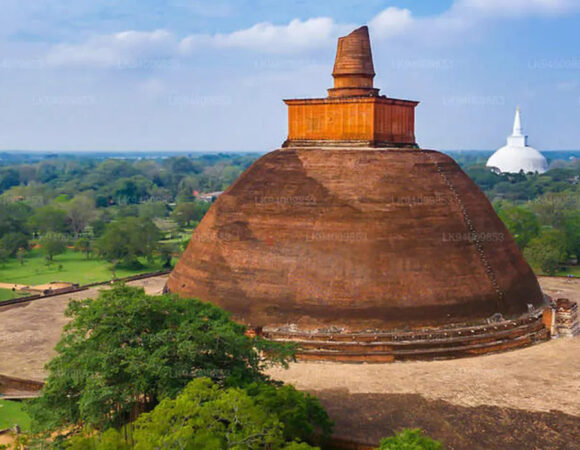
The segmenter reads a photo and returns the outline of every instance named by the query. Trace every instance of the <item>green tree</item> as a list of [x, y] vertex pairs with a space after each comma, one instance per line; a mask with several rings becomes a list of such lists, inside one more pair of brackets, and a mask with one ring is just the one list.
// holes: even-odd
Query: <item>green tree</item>
[[206, 202], [182, 202], [177, 205], [171, 214], [171, 218], [182, 227], [185, 226], [189, 227], [192, 221], [200, 221], [204, 216], [207, 211], [211, 205]]
[[100, 237], [105, 231], [107, 224], [106, 222], [100, 219], [91, 222], [90, 225], [92, 229], [93, 235], [95, 237]]
[[324, 442], [329, 437], [333, 427], [333, 423], [317, 398], [299, 391], [290, 385], [277, 385], [259, 382], [245, 386], [246, 391], [265, 412], [277, 415], [284, 426], [283, 432], [285, 440], [290, 441], [297, 439], [312, 443], [320, 441]]
[[37, 208], [29, 221], [29, 226], [34, 232], [43, 234], [48, 232], [63, 233], [70, 231], [67, 222], [67, 216], [66, 212], [60, 209], [49, 206]]
[[0, 239], [0, 246], [7, 252], [10, 257], [15, 257], [20, 249], [28, 250], [29, 246], [29, 236], [21, 232], [10, 232], [3, 235]]
[[138, 257], [144, 256], [149, 260], [153, 260], [153, 255], [158, 247], [158, 242], [161, 237], [160, 231], [150, 219], [145, 219], [132, 217], [128, 217], [109, 223], [104, 233], [97, 241], [97, 247], [100, 254], [109, 261], [121, 261], [127, 264], [138, 262]]
[[5, 263], [10, 259], [10, 255], [8, 251], [3, 247], [1, 241], [0, 244], [0, 262], [4, 264]]
[[286, 365], [293, 357], [294, 347], [244, 335], [247, 328], [230, 320], [229, 314], [211, 304], [192, 299], [180, 299], [173, 295], [147, 296], [142, 289], [117, 284], [113, 289], [101, 291], [95, 300], [72, 301], [65, 314], [71, 318], [56, 348], [57, 356], [47, 364], [48, 377], [41, 396], [30, 405], [30, 413], [41, 429], [52, 430], [64, 427], [76, 429], [87, 425], [100, 430], [114, 426], [118, 427], [134, 420], [139, 412], [151, 410], [164, 398], [174, 398], [193, 378], [208, 377], [225, 386], [238, 386], [268, 379], [262, 371], [269, 366], [277, 364]]
[[569, 258], [574, 256], [578, 259], [580, 259], [580, 210], [575, 210], [571, 211], [567, 211], [562, 219], [562, 229], [565, 234], [565, 241], [566, 251]]
[[91, 240], [88, 238], [83, 237], [76, 240], [74, 246], [74, 250], [78, 252], [82, 252], [86, 254], [85, 255], [86, 259], [88, 259], [92, 251], [92, 247]]
[[130, 178], [123, 178], [116, 181], [114, 188], [114, 197], [116, 202], [122, 205], [133, 204], [137, 204], [150, 197], [149, 192], [152, 186], [152, 181], [142, 175], [138, 175]]
[[[236, 387], [225, 388], [213, 382], [208, 378], [200, 378], [189, 383], [181, 394], [174, 399], [164, 399], [153, 411], [141, 415], [135, 423], [131, 437], [133, 448], [147, 450], [160, 448], [223, 449], [305, 449], [313, 449], [308, 443], [295, 441], [300, 438], [286, 431], [286, 425], [275, 409], [266, 408], [259, 398], [248, 393], [245, 389]], [[122, 449], [126, 442], [122, 433], [108, 431], [100, 436], [84, 436], [71, 440], [71, 448], [75, 450], [94, 448], [104, 448]], [[295, 405], [290, 412], [294, 417], [305, 413], [302, 405]]]
[[553, 229], [544, 230], [538, 237], [532, 239], [524, 251], [524, 256], [532, 266], [540, 268], [545, 273], [551, 275], [557, 272], [561, 263], [566, 259], [566, 237], [564, 233], [558, 230]]
[[6, 234], [12, 232], [21, 232], [29, 235], [28, 230], [27, 223], [32, 213], [32, 209], [27, 205], [21, 202], [11, 203], [0, 198], [0, 238]]
[[510, 232], [519, 248], [522, 249], [527, 245], [530, 240], [538, 235], [540, 230], [540, 226], [538, 220], [533, 212], [522, 206], [509, 205], [502, 205], [497, 213]]
[[377, 450], [442, 450], [443, 446], [441, 443], [426, 436], [423, 433], [420, 429], [404, 429], [396, 435], [382, 439], [380, 445]]
[[150, 413], [142, 415], [136, 423], [135, 437], [136, 449], [152, 449], [164, 446], [175, 448], [191, 448], [216, 449], [230, 448], [249, 449], [280, 448], [283, 444], [283, 426], [276, 414], [270, 414], [260, 408], [246, 392], [239, 388], [220, 389], [220, 387], [207, 378], [192, 381], [175, 400], [165, 400]]
[[59, 233], [52, 232], [48, 232], [43, 235], [39, 242], [41, 247], [42, 252], [46, 255], [49, 260], [52, 261], [54, 256], [64, 253], [66, 250], [66, 240], [65, 236]]
[[222, 188], [223, 190], [227, 189], [230, 185], [234, 183], [243, 171], [243, 168], [238, 166], [233, 165], [229, 165], [224, 168], [222, 175]]
[[76, 197], [66, 205], [66, 210], [68, 221], [73, 232], [78, 236], [94, 218], [96, 213], [95, 205], [95, 201], [85, 195], [80, 195]]
[[21, 266], [24, 265], [24, 259], [27, 254], [28, 247], [20, 247], [17, 252], [16, 255], [17, 258]]
[[159, 245], [159, 257], [162, 264], [164, 268], [172, 268], [172, 259], [174, 254], [178, 252], [178, 245], [171, 243], [164, 243]]
[[548, 193], [536, 199], [532, 204], [532, 208], [536, 213], [542, 225], [551, 226], [557, 228], [561, 228], [566, 212], [576, 210], [580, 207], [580, 197], [577, 193], [565, 192], [558, 193]]
[[168, 208], [166, 202], [154, 201], [149, 201], [139, 205], [138, 209], [139, 213], [139, 217], [151, 219], [167, 217], [168, 215]]
[[132, 447], [116, 429], [111, 428], [106, 431], [99, 434], [89, 431], [72, 437], [71, 439], [64, 443], [60, 442], [62, 447], [73, 450], [130, 450]]
[[10, 168], [0, 170], [0, 193], [4, 192], [4, 191], [9, 189], [13, 186], [16, 186], [20, 184], [20, 179], [19, 174], [15, 169]]

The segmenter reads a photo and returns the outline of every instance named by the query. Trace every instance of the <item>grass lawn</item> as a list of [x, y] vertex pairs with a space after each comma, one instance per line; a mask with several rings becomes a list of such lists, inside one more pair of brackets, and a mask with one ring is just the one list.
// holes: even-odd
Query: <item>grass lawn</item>
[[24, 404], [20, 402], [9, 401], [0, 399], [0, 429], [12, 428], [15, 424], [19, 425], [22, 431], [28, 431], [30, 428], [30, 418], [22, 409]]
[[7, 300], [14, 298], [17, 298], [25, 296], [30, 295], [29, 293], [17, 291], [13, 293], [11, 289], [0, 289], [0, 301]]
[[580, 265], [572, 266], [566, 266], [565, 269], [558, 270], [554, 275], [549, 275], [543, 272], [540, 268], [536, 267], [532, 267], [535, 274], [541, 276], [555, 276], [566, 277], [570, 274], [576, 277], [580, 277]]
[[565, 270], [561, 270], [555, 273], [556, 276], [566, 276], [569, 274], [571, 274], [576, 277], [580, 277], [580, 266], [576, 265], [578, 266], [567, 266]]
[[[24, 265], [20, 265], [16, 259], [12, 259], [6, 263], [0, 266], [0, 282], [30, 285], [42, 284], [55, 281], [77, 283], [81, 285], [89, 283], [109, 280], [114, 277], [109, 269], [111, 264], [105, 260], [93, 258], [87, 259], [84, 254], [67, 249], [66, 253], [55, 256], [53, 262], [47, 266], [45, 256], [38, 249], [31, 251], [24, 261]], [[142, 273], [157, 271], [163, 269], [158, 262], [150, 265], [143, 261], [144, 267], [138, 270], [116, 269], [116, 276], [120, 278]]]

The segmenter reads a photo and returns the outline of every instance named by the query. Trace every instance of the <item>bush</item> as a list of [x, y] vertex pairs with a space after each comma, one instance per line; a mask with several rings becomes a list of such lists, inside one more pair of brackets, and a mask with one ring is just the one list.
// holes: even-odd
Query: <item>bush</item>
[[378, 450], [439, 450], [443, 449], [443, 444], [424, 435], [420, 429], [405, 429], [394, 436], [382, 439]]

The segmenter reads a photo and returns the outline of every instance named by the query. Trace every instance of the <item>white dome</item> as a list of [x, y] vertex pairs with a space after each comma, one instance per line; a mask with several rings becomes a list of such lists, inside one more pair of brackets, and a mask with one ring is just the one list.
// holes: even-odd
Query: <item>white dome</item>
[[528, 146], [523, 147], [507, 145], [497, 150], [487, 161], [486, 166], [496, 168], [502, 172], [511, 173], [518, 173], [522, 169], [524, 173], [533, 172], [544, 173], [548, 168], [547, 160], [539, 151], [532, 147]]
[[527, 136], [523, 135], [522, 131], [519, 107], [516, 111], [512, 135], [507, 138], [507, 145], [497, 150], [487, 161], [486, 166], [495, 168], [504, 173], [533, 172], [544, 173], [548, 168], [547, 160], [539, 151], [534, 148], [527, 145]]

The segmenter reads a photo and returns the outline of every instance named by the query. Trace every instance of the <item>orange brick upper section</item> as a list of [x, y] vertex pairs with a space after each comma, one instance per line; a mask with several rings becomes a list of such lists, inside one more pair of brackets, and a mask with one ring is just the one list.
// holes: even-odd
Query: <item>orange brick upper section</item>
[[370, 144], [415, 145], [414, 124], [414, 109], [418, 102], [375, 96], [377, 97], [363, 97], [284, 100], [289, 108], [288, 116], [289, 124], [288, 140], [290, 144], [294, 141], [357, 141], [366, 142]]

